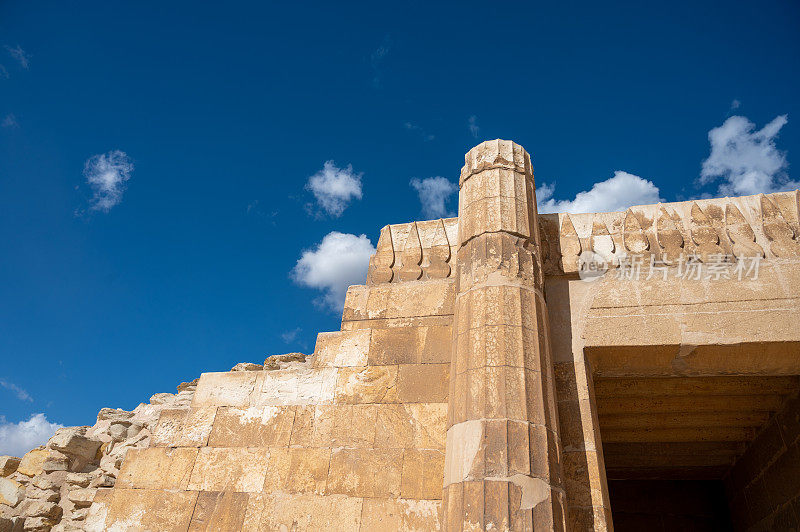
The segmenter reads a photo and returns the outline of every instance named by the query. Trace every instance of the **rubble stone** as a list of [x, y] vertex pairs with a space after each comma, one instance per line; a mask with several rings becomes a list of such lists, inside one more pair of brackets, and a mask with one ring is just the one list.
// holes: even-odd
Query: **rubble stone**
[[20, 464], [20, 458], [9, 456], [0, 456], [0, 477], [7, 477], [14, 473], [17, 469]]

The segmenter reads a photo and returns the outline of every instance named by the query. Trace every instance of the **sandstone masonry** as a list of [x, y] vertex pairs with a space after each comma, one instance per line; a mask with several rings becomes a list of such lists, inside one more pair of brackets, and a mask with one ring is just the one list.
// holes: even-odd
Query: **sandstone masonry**
[[624, 212], [538, 215], [530, 155], [515, 143], [495, 139], [468, 151], [460, 177], [458, 217], [385, 226], [370, 262], [366, 284], [349, 288], [340, 331], [319, 333], [313, 355], [290, 354], [271, 357], [263, 364], [240, 363], [230, 372], [203, 374], [197, 382], [182, 384], [177, 395], [158, 394], [132, 412], [102, 410], [95, 426], [62, 429], [44, 446], [19, 459], [0, 456], [0, 530], [122, 530], [183, 531], [218, 530], [455, 530], [790, 530], [800, 528], [800, 319], [800, 192], [634, 206]]

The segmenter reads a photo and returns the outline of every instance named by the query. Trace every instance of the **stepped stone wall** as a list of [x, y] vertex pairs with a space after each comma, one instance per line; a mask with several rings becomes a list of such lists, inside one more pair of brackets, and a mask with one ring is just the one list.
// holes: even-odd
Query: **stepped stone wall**
[[[340, 331], [319, 333], [313, 356], [294, 354], [271, 357], [263, 365], [242, 363], [229, 372], [206, 373], [176, 396], [158, 396], [132, 413], [101, 414], [95, 427], [69, 430], [18, 463], [0, 458], [6, 511], [18, 529], [198, 531], [203, 530], [614, 530], [613, 505], [620, 509], [620, 527], [637, 522], [724, 526], [715, 520], [726, 496], [736, 530], [759, 530], [774, 524], [800, 527], [800, 499], [793, 479], [800, 478], [796, 399], [800, 384], [800, 197], [799, 191], [632, 207], [623, 213], [537, 214], [531, 158], [519, 145], [501, 140], [482, 143], [468, 152], [460, 175], [459, 217], [384, 226], [364, 284], [348, 288]], [[642, 492], [631, 485], [668, 497], [683, 485], [699, 491], [714, 508], [679, 508], [679, 504], [652, 504], [642, 516], [631, 511]], [[88, 483], [59, 469], [89, 475]]]

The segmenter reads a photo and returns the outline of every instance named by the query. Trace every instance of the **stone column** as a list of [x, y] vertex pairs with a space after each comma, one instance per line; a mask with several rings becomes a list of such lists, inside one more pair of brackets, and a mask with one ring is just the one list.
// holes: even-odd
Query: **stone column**
[[565, 518], [560, 457], [560, 445], [546, 305], [543, 294], [543, 278], [533, 174], [529, 155], [522, 147], [509, 141], [495, 140], [482, 143], [467, 153], [460, 178], [459, 207], [459, 246], [457, 258], [456, 291], [444, 480], [444, 524], [448, 530], [565, 530]]

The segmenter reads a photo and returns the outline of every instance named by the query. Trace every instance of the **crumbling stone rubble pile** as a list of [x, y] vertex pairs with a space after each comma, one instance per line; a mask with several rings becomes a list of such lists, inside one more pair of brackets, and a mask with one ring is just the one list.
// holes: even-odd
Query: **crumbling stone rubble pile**
[[[131, 411], [109, 408], [101, 409], [94, 426], [63, 427], [43, 446], [31, 450], [22, 457], [0, 456], [0, 532], [102, 530], [102, 524], [94, 523], [90, 510], [95, 494], [99, 488], [109, 488], [114, 486], [124, 459], [129, 449], [149, 448], [152, 434], [164, 410], [175, 411], [188, 410], [197, 386], [198, 379], [178, 385], [176, 394], [158, 393]], [[231, 371], [256, 371], [271, 370], [306, 363], [306, 356], [298, 352], [268, 357], [264, 364], [238, 363]]]

